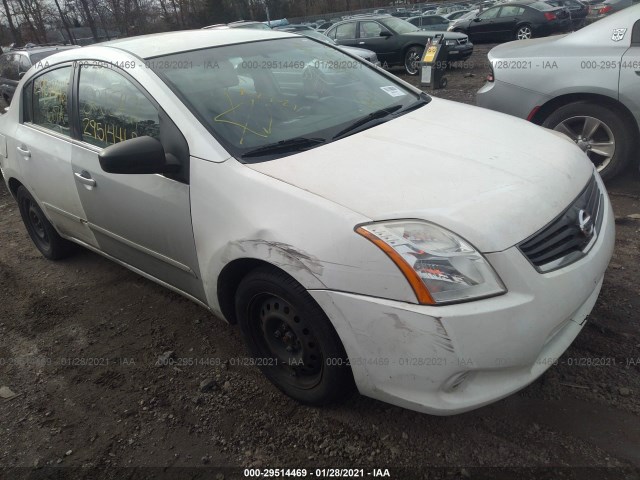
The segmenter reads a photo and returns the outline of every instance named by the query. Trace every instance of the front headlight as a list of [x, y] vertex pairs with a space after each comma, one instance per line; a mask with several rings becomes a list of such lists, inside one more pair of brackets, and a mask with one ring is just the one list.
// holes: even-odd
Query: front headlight
[[356, 228], [356, 232], [373, 242], [387, 254], [404, 274], [416, 294], [419, 303], [431, 305], [458, 302], [501, 294], [507, 292], [500, 279], [486, 260], [473, 246], [455, 234], [434, 224], [415, 220], [402, 220], [363, 225]]
[[457, 44], [457, 41], [455, 40], [446, 40], [445, 43], [445, 45], [449, 46], [453, 46]]

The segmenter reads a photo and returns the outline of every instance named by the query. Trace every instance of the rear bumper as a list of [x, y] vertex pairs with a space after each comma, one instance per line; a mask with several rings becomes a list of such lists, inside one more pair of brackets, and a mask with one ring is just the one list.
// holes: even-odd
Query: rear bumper
[[497, 297], [449, 306], [433, 307], [325, 290], [310, 290], [311, 294], [329, 317], [343, 341], [358, 388], [362, 394], [406, 408], [426, 413], [441, 415], [456, 414], [482, 406], [507, 396], [531, 383], [557, 361], [579, 333], [600, 292], [605, 271], [613, 251], [614, 237], [613, 213], [607, 198], [602, 229], [596, 243], [587, 256], [563, 269], [546, 274], [537, 273], [516, 247], [486, 255], [508, 288], [508, 293]]
[[494, 82], [486, 82], [477, 93], [476, 98], [476, 105], [482, 107], [508, 114], [524, 119], [527, 119], [535, 107], [542, 106], [552, 98], [532, 90], [526, 89], [500, 80], [501, 69], [494, 69], [495, 78]]

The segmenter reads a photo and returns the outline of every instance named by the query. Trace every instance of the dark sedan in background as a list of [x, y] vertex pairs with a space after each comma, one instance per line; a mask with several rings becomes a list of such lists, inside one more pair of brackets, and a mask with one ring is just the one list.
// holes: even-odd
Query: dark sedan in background
[[473, 52], [473, 44], [468, 41], [467, 35], [451, 32], [424, 31], [404, 20], [389, 15], [353, 17], [338, 23], [327, 30], [326, 35], [334, 40], [340, 45], [350, 46], [369, 49], [375, 52], [383, 66], [404, 66], [407, 73], [415, 76], [419, 70], [418, 62], [421, 58], [427, 43], [438, 34], [444, 35], [446, 55], [443, 61], [455, 61], [467, 59]]
[[571, 17], [568, 9], [564, 7], [557, 7], [543, 1], [531, 0], [522, 0], [502, 4], [488, 8], [474, 18], [462, 23], [457, 23], [453, 31], [466, 33], [473, 42], [483, 41], [521, 40], [536, 37], [546, 36], [555, 33], [563, 33], [571, 30]]
[[14, 49], [0, 55], [0, 94], [6, 103], [10, 103], [16, 88], [23, 75], [34, 65], [51, 55], [65, 49], [73, 48], [77, 48], [76, 46], [60, 45], [48, 45], [46, 46], [37, 46], [19, 49]]
[[442, 16], [438, 15], [424, 15], [422, 16], [417, 16], [408, 18], [407, 21], [412, 24], [416, 26], [422, 30], [427, 30], [446, 31], [451, 21]]
[[587, 16], [589, 12], [589, 5], [578, 0], [544, 0], [549, 4], [555, 7], [563, 7], [570, 11], [571, 25], [572, 30], [576, 30], [585, 26]]

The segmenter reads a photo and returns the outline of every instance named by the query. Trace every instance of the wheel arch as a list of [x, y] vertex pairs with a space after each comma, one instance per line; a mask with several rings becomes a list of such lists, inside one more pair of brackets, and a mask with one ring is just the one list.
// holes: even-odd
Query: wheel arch
[[14, 177], [10, 177], [7, 181], [10, 193], [11, 193], [15, 200], [16, 198], [17, 200], [17, 192], [20, 186], [24, 186], [21, 182]]
[[235, 299], [237, 290], [242, 280], [253, 271], [261, 267], [267, 267], [283, 273], [308, 289], [310, 285], [305, 285], [304, 279], [308, 276], [297, 272], [297, 275], [287, 269], [276, 264], [256, 257], [242, 257], [236, 258], [225, 265], [220, 272], [217, 279], [216, 292], [220, 312], [230, 324], [236, 324]]
[[530, 120], [533, 124], [540, 125], [556, 110], [571, 103], [582, 101], [589, 101], [606, 106], [619, 112], [634, 130], [636, 139], [640, 134], [640, 126], [631, 112], [624, 104], [609, 96], [595, 93], [569, 93], [555, 97], [544, 104], [538, 109]]

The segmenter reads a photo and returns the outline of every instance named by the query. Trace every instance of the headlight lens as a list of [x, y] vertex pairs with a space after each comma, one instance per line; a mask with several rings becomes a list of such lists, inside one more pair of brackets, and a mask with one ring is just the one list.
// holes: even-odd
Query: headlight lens
[[457, 41], [455, 40], [446, 40], [445, 43], [447, 46], [453, 46], [457, 44]]
[[386, 253], [402, 271], [414, 290], [419, 302], [425, 304], [440, 304], [457, 302], [502, 294], [507, 292], [500, 279], [482, 255], [470, 244], [455, 234], [439, 226], [425, 222], [408, 220], [377, 223], [356, 227], [356, 232], [369, 239]]

